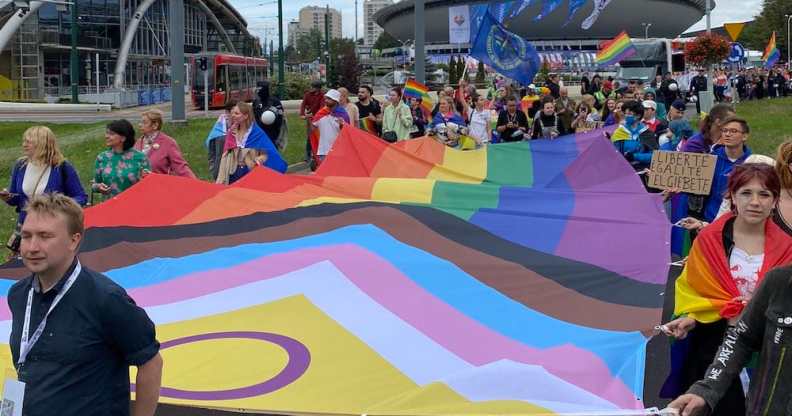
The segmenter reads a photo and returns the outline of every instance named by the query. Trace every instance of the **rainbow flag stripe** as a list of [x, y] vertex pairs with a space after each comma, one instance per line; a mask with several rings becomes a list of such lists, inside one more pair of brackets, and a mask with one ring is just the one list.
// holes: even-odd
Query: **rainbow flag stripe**
[[637, 50], [633, 44], [629, 36], [625, 30], [615, 38], [600, 45], [600, 49], [597, 54], [596, 59], [596, 64], [605, 66], [613, 65], [636, 54]]
[[[647, 193], [633, 170], [598, 131], [548, 140], [501, 144], [468, 151], [456, 150], [427, 137], [390, 144], [347, 125], [314, 175], [284, 175], [267, 168], [257, 168], [233, 185], [227, 186], [154, 173], [115, 198], [87, 209], [80, 258], [84, 266], [105, 273], [126, 290], [154, 321], [168, 371], [164, 374], [161, 402], [176, 405], [278, 413], [410, 415], [560, 414], [622, 414], [617, 410], [642, 408], [647, 336], [660, 319], [669, 260], [668, 241], [669, 223], [656, 196]], [[18, 262], [0, 266], [0, 298], [28, 271]], [[9, 340], [11, 315], [5, 299], [0, 299], [0, 340]], [[10, 367], [7, 341], [0, 341], [0, 361]]]
[[422, 100], [421, 106], [425, 113], [431, 114], [434, 104], [429, 94], [429, 90], [427, 86], [414, 80], [410, 79], [405, 84], [403, 93], [404, 97], [413, 98], [421, 98]]
[[769, 69], [773, 67], [777, 63], [780, 58], [780, 52], [777, 47], [776, 42], [776, 33], [774, 31], [766, 48], [762, 59], [766, 68]]

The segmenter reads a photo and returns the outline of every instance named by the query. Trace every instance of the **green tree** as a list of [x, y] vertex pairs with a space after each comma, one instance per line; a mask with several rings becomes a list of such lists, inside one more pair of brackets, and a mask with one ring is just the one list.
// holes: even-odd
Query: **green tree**
[[342, 56], [340, 61], [338, 71], [334, 70], [332, 74], [337, 74], [336, 85], [345, 87], [354, 94], [359, 89], [360, 77], [362, 73], [362, 69], [359, 61], [353, 49], [352, 51], [347, 51]]
[[482, 61], [479, 61], [477, 67], [476, 75], [475, 79], [475, 83], [478, 87], [482, 87], [484, 86], [486, 82], [486, 78], [485, 77], [486, 75], [484, 65]]
[[448, 83], [451, 85], [456, 85], [458, 82], [460, 74], [458, 72], [458, 67], [456, 61], [456, 57], [452, 55], [448, 64], [449, 68]]
[[300, 62], [310, 62], [315, 60], [321, 56], [324, 35], [320, 31], [314, 28], [307, 33], [304, 33], [299, 36], [297, 40], [296, 47], [297, 57]]
[[342, 86], [346, 87], [351, 91], [356, 91], [361, 72], [360, 65], [355, 52], [355, 42], [351, 39], [341, 38], [343, 39], [331, 39], [330, 46], [331, 62], [328, 80], [328, 84], [332, 86]]
[[[310, 88], [310, 84], [311, 80], [309, 76], [297, 73], [286, 72], [284, 79], [284, 97], [279, 97], [280, 99], [285, 100], [301, 99], [306, 91]], [[271, 91], [277, 91], [278, 87], [277, 77], [275, 77], [270, 80], [271, 84]]]
[[786, 60], [788, 43], [787, 34], [787, 19], [783, 16], [792, 13], [792, 0], [765, 0], [762, 7], [762, 10], [753, 23], [747, 25], [738, 41], [744, 44], [750, 49], [764, 51], [773, 32], [776, 31], [776, 43], [778, 48], [781, 53], [782, 60]]
[[374, 43], [373, 48], [381, 50], [389, 48], [393, 48], [401, 46], [398, 40], [397, 40], [392, 36], [386, 32], [383, 31]]
[[299, 55], [297, 51], [297, 49], [292, 46], [287, 46], [284, 50], [287, 62], [298, 62], [299, 60]]

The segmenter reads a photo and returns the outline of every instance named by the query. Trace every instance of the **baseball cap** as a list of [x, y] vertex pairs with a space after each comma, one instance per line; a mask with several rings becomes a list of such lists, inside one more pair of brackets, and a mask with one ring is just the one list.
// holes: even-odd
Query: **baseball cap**
[[643, 103], [642, 102], [644, 108], [651, 108], [655, 110], [657, 109], [657, 105], [654, 101], [648, 100], [644, 100]]
[[678, 99], [672, 103], [672, 107], [679, 111], [683, 111], [683, 113], [686, 109], [686, 104], [684, 100]]
[[335, 89], [331, 89], [326, 92], [325, 97], [332, 99], [334, 101], [339, 102], [340, 100], [340, 92]]

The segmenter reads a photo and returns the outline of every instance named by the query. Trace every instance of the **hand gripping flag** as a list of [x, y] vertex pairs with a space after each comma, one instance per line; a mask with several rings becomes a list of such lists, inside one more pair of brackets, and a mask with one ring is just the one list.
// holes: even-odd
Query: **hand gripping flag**
[[541, 64], [540, 57], [532, 45], [519, 36], [505, 29], [488, 11], [483, 17], [470, 55], [488, 65], [504, 76], [525, 84], [531, 83]]

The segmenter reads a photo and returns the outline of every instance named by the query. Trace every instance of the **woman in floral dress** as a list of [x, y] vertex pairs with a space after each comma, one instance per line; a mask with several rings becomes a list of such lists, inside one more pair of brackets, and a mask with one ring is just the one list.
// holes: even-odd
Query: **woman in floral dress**
[[111, 122], [107, 125], [105, 139], [108, 149], [98, 155], [95, 164], [95, 174], [92, 186], [93, 191], [106, 195], [115, 196], [140, 181], [145, 174], [150, 173], [151, 167], [145, 154], [133, 148], [135, 141], [135, 130], [129, 121], [123, 119]]

